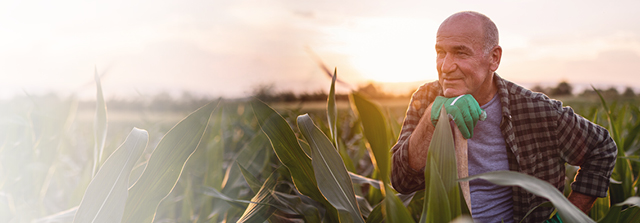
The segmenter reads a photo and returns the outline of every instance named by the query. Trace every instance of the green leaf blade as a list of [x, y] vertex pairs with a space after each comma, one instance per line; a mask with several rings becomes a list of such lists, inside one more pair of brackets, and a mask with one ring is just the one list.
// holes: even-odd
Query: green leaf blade
[[208, 124], [212, 113], [217, 107], [217, 103], [209, 103], [192, 113], [173, 127], [162, 139], [152, 154], [144, 171], [138, 180], [129, 190], [130, 195], [127, 200], [123, 222], [151, 222], [155, 215], [156, 210], [160, 202], [172, 191], [176, 184], [188, 159], [198, 146]]
[[140, 129], [134, 128], [130, 133], [123, 144], [107, 159], [87, 188], [82, 201], [75, 215], [74, 222], [119, 222], [124, 214], [124, 205], [126, 202], [128, 194], [128, 182], [129, 176], [136, 162], [146, 147], [149, 137], [147, 131]]
[[337, 67], [334, 71], [334, 75], [332, 77], [332, 81], [328, 98], [327, 105], [327, 117], [328, 119], [332, 142], [334, 146], [334, 147], [338, 148], [338, 144], [337, 123], [337, 109], [335, 95], [335, 84], [337, 77]]
[[273, 213], [276, 209], [268, 204], [273, 203], [275, 199], [272, 196], [272, 194], [276, 185], [276, 180], [277, 178], [276, 171], [273, 171], [256, 194], [251, 200], [251, 202], [245, 210], [243, 214], [237, 222], [263, 222], [267, 220]]
[[480, 178], [498, 185], [507, 186], [519, 186], [528, 191], [541, 197], [547, 198], [556, 208], [562, 220], [566, 222], [595, 222], [566, 199], [564, 195], [549, 183], [528, 175], [511, 171], [495, 171], [476, 175], [461, 179], [461, 181], [467, 181]]
[[[425, 187], [423, 211], [421, 218], [421, 222], [449, 222], [462, 214], [462, 208], [467, 206], [465, 202], [464, 206], [460, 194], [460, 188], [457, 179], [457, 165], [454, 139], [450, 122], [446, 121], [439, 121], [436, 125], [429, 147], [425, 169]], [[440, 115], [439, 120], [449, 120], [446, 110], [442, 109]], [[469, 213], [466, 209], [464, 212]]]
[[364, 134], [371, 147], [374, 158], [375, 165], [379, 172], [379, 179], [386, 184], [389, 184], [390, 166], [390, 140], [391, 136], [388, 135], [389, 132], [386, 119], [378, 105], [359, 94], [354, 92], [350, 96], [352, 102], [356, 108], [356, 112], [362, 120]]
[[308, 196], [314, 200], [323, 204], [327, 210], [328, 221], [336, 222], [339, 221], [337, 211], [324, 197], [318, 188], [317, 183], [312, 165], [311, 160], [302, 149], [293, 131], [290, 127], [286, 120], [270, 107], [261, 101], [253, 101], [251, 104], [255, 115], [262, 130], [267, 136], [277, 157], [284, 166], [290, 171], [293, 182], [296, 188], [300, 193]]
[[106, 105], [103, 94], [100, 78], [96, 69], [94, 76], [96, 84], [96, 89], [97, 93], [96, 100], [96, 112], [94, 120], [94, 163], [93, 167], [92, 176], [95, 176], [96, 172], [100, 165], [105, 145], [108, 126], [107, 125], [107, 110]]
[[357, 203], [350, 177], [339, 154], [330, 141], [315, 125], [308, 115], [302, 115], [298, 117], [298, 126], [301, 132], [309, 144], [312, 151], [312, 165], [314, 169], [314, 173], [319, 189], [327, 200], [332, 205], [340, 211], [345, 211], [349, 213], [354, 222], [364, 222], [361, 216], [360, 210]]
[[424, 202], [428, 202], [424, 206], [427, 211], [423, 211], [420, 222], [427, 222], [431, 223], [444, 222], [450, 222], [453, 218], [451, 217], [452, 213], [450, 206], [451, 205], [449, 197], [448, 198], [446, 188], [441, 178], [438, 169], [438, 165], [432, 157], [428, 164], [430, 165], [429, 172], [430, 170], [431, 179], [428, 188], [429, 199]]
[[387, 222], [392, 223], [410, 223], [415, 222], [407, 208], [403, 203], [392, 191], [391, 187], [387, 184], [385, 186], [385, 198], [383, 201], [383, 214]]

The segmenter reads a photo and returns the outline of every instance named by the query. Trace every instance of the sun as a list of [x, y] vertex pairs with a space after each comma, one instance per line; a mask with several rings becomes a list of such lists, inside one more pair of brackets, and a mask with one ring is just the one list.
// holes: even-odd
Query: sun
[[434, 51], [436, 23], [432, 21], [423, 19], [395, 18], [384, 17], [382, 18], [361, 18], [356, 20], [347, 28], [336, 37], [345, 44], [341, 50], [349, 59], [351, 64], [361, 75], [364, 81], [387, 82], [411, 82], [438, 79], [435, 67], [435, 49]]

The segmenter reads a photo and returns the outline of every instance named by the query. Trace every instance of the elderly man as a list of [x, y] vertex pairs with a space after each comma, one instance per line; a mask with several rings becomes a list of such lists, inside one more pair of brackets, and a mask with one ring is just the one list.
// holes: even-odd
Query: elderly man
[[[436, 42], [438, 81], [424, 84], [413, 94], [397, 144], [392, 148], [393, 158], [392, 185], [400, 193], [410, 193], [424, 188], [424, 169], [428, 147], [442, 105], [452, 117], [463, 136], [468, 139], [468, 175], [500, 170], [518, 171], [546, 181], [562, 191], [564, 187], [565, 172], [564, 163], [579, 165], [580, 169], [571, 187], [572, 191], [568, 199], [585, 213], [589, 211], [596, 198], [606, 196], [610, 176], [616, 160], [617, 148], [607, 130], [574, 113], [571, 108], [562, 106], [561, 102], [553, 100], [542, 94], [533, 92], [502, 78], [496, 74], [502, 55], [502, 49], [498, 44], [498, 32], [494, 23], [486, 16], [476, 12], [460, 12], [449, 17], [439, 26]], [[519, 222], [529, 210], [546, 201], [518, 187], [501, 187], [482, 180], [470, 181], [471, 207], [473, 218], [479, 222]], [[542, 222], [550, 217], [552, 209], [540, 207], [526, 218], [524, 222]], [[484, 111], [486, 112], [486, 120], [478, 122]]]

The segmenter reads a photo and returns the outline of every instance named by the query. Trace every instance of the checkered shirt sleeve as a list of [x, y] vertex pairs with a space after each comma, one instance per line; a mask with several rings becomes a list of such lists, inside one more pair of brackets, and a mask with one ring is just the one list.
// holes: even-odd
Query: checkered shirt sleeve
[[561, 156], [571, 165], [581, 166], [571, 187], [573, 191], [597, 197], [606, 197], [611, 175], [616, 162], [617, 150], [617, 146], [606, 129], [601, 126], [597, 125], [574, 113], [570, 107], [564, 107], [561, 111], [556, 134]]
[[392, 168], [391, 181], [395, 190], [401, 193], [407, 194], [425, 188], [424, 181], [424, 169], [420, 170], [415, 170], [409, 166], [408, 159], [408, 153], [409, 139], [412, 133], [415, 129], [429, 104], [433, 102], [437, 96], [442, 95], [441, 89], [437, 81], [424, 84], [413, 94], [404, 119], [402, 128], [397, 142], [392, 148]]
[[[616, 161], [617, 147], [606, 129], [590, 121], [575, 113], [571, 107], [563, 107], [562, 102], [550, 99], [544, 94], [536, 93], [503, 79], [498, 79], [497, 83], [503, 110], [503, 120], [501, 128], [509, 152], [513, 154], [510, 158], [510, 170], [527, 174], [548, 182], [560, 190], [564, 190], [565, 174], [565, 163], [580, 166], [578, 173], [572, 186], [573, 191], [597, 197], [605, 197], [607, 191], [611, 174]], [[513, 193], [514, 206], [514, 216], [518, 222], [530, 209], [547, 200], [529, 193], [516, 186]], [[538, 208], [524, 222], [539, 222], [548, 218], [552, 208]]]

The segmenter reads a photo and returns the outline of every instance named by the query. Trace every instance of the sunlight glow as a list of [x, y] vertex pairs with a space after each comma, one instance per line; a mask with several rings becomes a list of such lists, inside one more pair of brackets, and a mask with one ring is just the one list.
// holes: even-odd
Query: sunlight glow
[[346, 25], [332, 31], [332, 35], [335, 35], [336, 41], [344, 44], [339, 50], [348, 56], [352, 64], [361, 74], [363, 79], [368, 81], [385, 82], [408, 82], [437, 79], [435, 68], [435, 53], [434, 48], [437, 23], [426, 19], [418, 19], [382, 17], [362, 18], [355, 19]]

